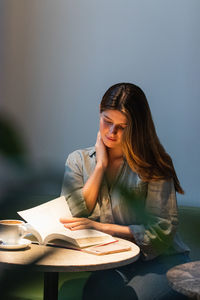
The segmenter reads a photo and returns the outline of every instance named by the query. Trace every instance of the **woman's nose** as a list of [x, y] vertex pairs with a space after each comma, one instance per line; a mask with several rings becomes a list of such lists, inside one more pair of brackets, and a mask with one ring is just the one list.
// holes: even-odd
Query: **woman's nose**
[[110, 128], [110, 133], [112, 134], [116, 134], [117, 132], [117, 127], [114, 125], [113, 124]]

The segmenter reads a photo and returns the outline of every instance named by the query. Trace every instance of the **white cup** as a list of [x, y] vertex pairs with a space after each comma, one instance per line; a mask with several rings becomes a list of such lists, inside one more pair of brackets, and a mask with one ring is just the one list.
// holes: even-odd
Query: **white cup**
[[0, 240], [4, 241], [2, 242], [8, 245], [14, 245], [19, 244], [21, 239], [28, 233], [28, 231], [26, 227], [26, 224], [22, 221], [20, 220], [9, 219], [5, 220], [0, 220]]

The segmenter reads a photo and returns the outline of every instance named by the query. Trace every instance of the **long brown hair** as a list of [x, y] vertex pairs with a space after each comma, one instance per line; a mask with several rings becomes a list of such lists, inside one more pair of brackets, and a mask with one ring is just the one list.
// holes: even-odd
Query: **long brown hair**
[[147, 182], [151, 181], [166, 180], [173, 178], [176, 191], [182, 194], [185, 194], [181, 187], [173, 165], [172, 159], [161, 144], [157, 135], [151, 113], [145, 94], [138, 86], [130, 83], [119, 83], [110, 87], [103, 96], [100, 106], [100, 112], [110, 109], [119, 111], [125, 114], [128, 120], [128, 126], [124, 129], [122, 146], [124, 155], [129, 165], [133, 171], [137, 172], [141, 179]]

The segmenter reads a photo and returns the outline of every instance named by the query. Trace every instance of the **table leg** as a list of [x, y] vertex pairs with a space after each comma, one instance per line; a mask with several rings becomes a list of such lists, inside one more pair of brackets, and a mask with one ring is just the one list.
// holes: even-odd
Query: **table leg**
[[45, 272], [44, 275], [44, 295], [43, 299], [46, 300], [57, 300], [58, 298], [58, 272]]

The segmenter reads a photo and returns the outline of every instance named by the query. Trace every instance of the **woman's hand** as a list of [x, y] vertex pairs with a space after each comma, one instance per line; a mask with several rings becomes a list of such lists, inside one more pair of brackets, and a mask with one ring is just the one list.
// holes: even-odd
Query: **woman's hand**
[[[94, 170], [86, 182], [82, 190], [82, 193], [86, 203], [87, 209], [88, 207], [89, 212], [92, 212], [96, 204], [99, 193], [100, 188], [103, 176], [108, 164], [108, 159], [106, 147], [102, 141], [101, 136], [99, 131], [98, 133], [95, 147], [96, 149], [96, 158], [97, 162]], [[88, 224], [87, 226], [92, 226], [90, 222], [90, 225]]]
[[73, 217], [75, 218], [60, 218], [60, 222], [68, 229], [72, 230], [72, 231], [84, 229], [93, 229], [104, 232], [113, 236], [124, 238], [129, 240], [135, 242], [134, 238], [129, 226], [120, 225], [114, 224], [102, 223], [91, 220], [87, 218], [79, 218]]
[[87, 218], [77, 218], [73, 217], [75, 218], [71, 218], [65, 219], [67, 218], [61, 218], [60, 221], [63, 225], [64, 223], [64, 227], [73, 231], [75, 230], [86, 229], [92, 229], [101, 230], [100, 227], [101, 227], [101, 223], [91, 220]]
[[96, 143], [95, 145], [96, 155], [97, 165], [98, 165], [102, 166], [104, 170], [107, 168], [108, 164], [108, 156], [105, 144], [103, 143], [100, 132], [98, 132], [97, 137]]

